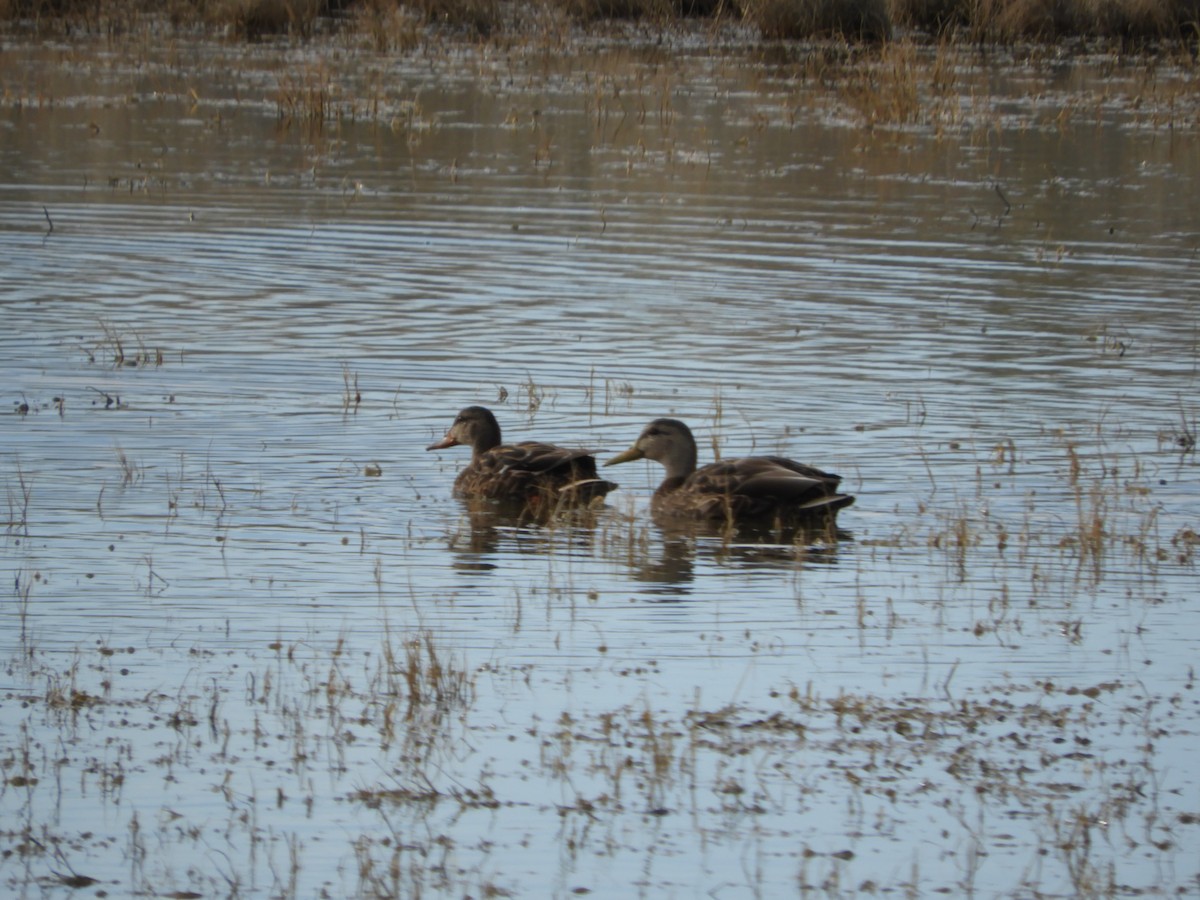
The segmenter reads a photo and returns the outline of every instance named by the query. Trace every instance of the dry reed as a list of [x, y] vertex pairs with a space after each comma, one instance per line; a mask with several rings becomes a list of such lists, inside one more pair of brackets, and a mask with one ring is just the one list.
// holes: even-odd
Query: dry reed
[[208, 28], [239, 39], [256, 40], [279, 35], [302, 39], [337, 30], [364, 34], [378, 50], [411, 49], [422, 40], [421, 29], [433, 29], [474, 37], [561, 28], [564, 20], [587, 24], [618, 20], [649, 22], [664, 27], [696, 16], [752, 25], [765, 40], [830, 39], [870, 43], [888, 40], [896, 30], [981, 43], [1055, 42], [1067, 38], [1116, 40], [1123, 46], [1179, 42], [1195, 47], [1200, 30], [1200, 0], [941, 0], [611, 0], [535, 0], [524, 4], [507, 0], [189, 0], [119, 2], [115, 0], [0, 0], [0, 22], [19, 29], [124, 34], [145, 23], [156, 29], [164, 22], [176, 28]]

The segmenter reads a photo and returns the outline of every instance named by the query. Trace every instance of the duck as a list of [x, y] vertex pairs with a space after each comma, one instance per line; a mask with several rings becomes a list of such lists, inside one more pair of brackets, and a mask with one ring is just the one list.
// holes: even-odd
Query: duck
[[427, 451], [439, 450], [461, 445], [470, 446], [472, 453], [471, 460], [458, 474], [454, 483], [454, 495], [464, 499], [483, 499], [516, 502], [528, 508], [551, 509], [560, 505], [582, 505], [603, 497], [618, 485], [599, 477], [595, 457], [590, 450], [566, 448], [538, 441], [525, 441], [509, 444], [503, 443], [499, 424], [493, 413], [483, 406], [468, 406], [459, 412], [443, 438], [427, 447]]
[[723, 459], [697, 468], [697, 445], [689, 426], [675, 418], [656, 418], [647, 425], [630, 448], [603, 463], [605, 467], [645, 458], [658, 462], [665, 468], [665, 477], [652, 496], [651, 511], [657, 517], [733, 524], [777, 521], [797, 525], [834, 525], [838, 511], [854, 503], [854, 496], [839, 492], [840, 476], [780, 456], [753, 456]]

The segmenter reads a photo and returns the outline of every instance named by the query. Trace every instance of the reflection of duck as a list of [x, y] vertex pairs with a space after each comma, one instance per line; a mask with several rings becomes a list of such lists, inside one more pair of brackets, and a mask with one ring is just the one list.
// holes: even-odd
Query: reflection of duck
[[631, 448], [607, 461], [604, 466], [645, 458], [662, 463], [667, 473], [653, 496], [652, 509], [656, 517], [727, 523], [757, 523], [778, 521], [795, 525], [833, 527], [838, 510], [853, 503], [855, 497], [837, 492], [841, 477], [782, 457], [762, 456], [726, 459], [697, 468], [697, 447], [690, 429], [681, 421], [662, 417], [648, 424]]
[[449, 547], [454, 556], [453, 568], [461, 572], [484, 574], [497, 571], [515, 562], [518, 557], [528, 555], [568, 554], [590, 557], [594, 550], [597, 517], [602, 511], [591, 505], [548, 510], [552, 514], [540, 515], [538, 510], [519, 507], [516, 503], [478, 498], [464, 500], [465, 519], [460, 522], [460, 527], [448, 533]]
[[532, 508], [543, 509], [589, 502], [602, 497], [618, 485], [598, 478], [595, 459], [588, 450], [565, 448], [541, 442], [529, 441], [512, 444], [502, 444], [500, 428], [493, 414], [481, 405], [462, 409], [442, 439], [429, 446], [427, 450], [443, 449], [462, 444], [472, 447], [472, 459], [456, 478], [454, 485], [455, 493], [461, 497], [510, 501]]
[[844, 533], [830, 534], [831, 529], [821, 528], [818, 534], [811, 525], [778, 528], [742, 523], [735, 530], [721, 523], [659, 517], [658, 540], [650, 541], [640, 553], [630, 558], [633, 578], [644, 586], [645, 592], [664, 601], [681, 601], [695, 590], [697, 582], [705, 580], [700, 574], [714, 566], [722, 570], [737, 570], [748, 573], [765, 572], [792, 572], [836, 565], [838, 561], [838, 540], [826, 540], [831, 537], [843, 537]]

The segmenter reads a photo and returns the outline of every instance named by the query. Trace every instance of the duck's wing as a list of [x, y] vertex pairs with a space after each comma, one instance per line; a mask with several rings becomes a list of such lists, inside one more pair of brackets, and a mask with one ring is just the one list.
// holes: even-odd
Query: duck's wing
[[782, 502], [800, 503], [835, 493], [841, 480], [840, 476], [781, 457], [748, 457], [730, 461], [728, 478], [735, 492], [757, 497], [776, 497]]
[[538, 494], [568, 492], [582, 499], [602, 496], [617, 486], [598, 477], [594, 456], [588, 450], [568, 448], [537, 441], [526, 441], [496, 447], [480, 455], [458, 478], [456, 486], [461, 493], [496, 498], [527, 498]]
[[744, 457], [721, 461], [701, 467], [686, 480], [678, 492], [678, 501], [692, 504], [696, 514], [705, 517], [731, 516], [736, 518], [812, 513], [840, 508], [853, 502], [853, 498], [837, 492], [840, 477], [781, 457]]
[[581, 476], [588, 475], [596, 477], [596, 461], [591, 451], [585, 449], [569, 448], [537, 441], [527, 441], [495, 448], [489, 455], [495, 454], [501, 457], [496, 461], [500, 466], [517, 468], [540, 474], [547, 473], [558, 473], [565, 469], [572, 469]]
[[766, 460], [778, 467], [782, 468], [802, 476], [827, 483], [836, 488], [842, 480], [840, 475], [828, 472], [813, 466], [801, 463], [787, 458], [775, 456], [767, 456], [763, 457], [751, 457], [746, 459]]

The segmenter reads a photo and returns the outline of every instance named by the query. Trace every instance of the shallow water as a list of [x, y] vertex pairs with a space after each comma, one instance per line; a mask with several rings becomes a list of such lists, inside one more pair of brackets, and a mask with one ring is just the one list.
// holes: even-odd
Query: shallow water
[[[959, 58], [950, 94], [917, 121], [867, 128], [855, 93], [806, 78], [803, 62], [738, 46], [503, 51], [460, 47], [381, 56], [349, 44], [247, 48], [172, 40], [126, 52], [101, 44], [5, 44], [0, 132], [0, 240], [5, 328], [0, 335], [8, 592], [1, 606], [4, 885], [15, 894], [67, 893], [64, 872], [95, 878], [111, 893], [631, 895], [953, 892], [1055, 896], [1196, 890], [1199, 802], [1191, 754], [1197, 729], [1195, 552], [1200, 511], [1195, 454], [1200, 167], [1194, 75], [1093, 62]], [[647, 515], [658, 471], [638, 463], [610, 470], [622, 486], [595, 515], [539, 527], [475, 519], [449, 493], [465, 452], [423, 450], [470, 403], [493, 407], [507, 433], [618, 452], [656, 415], [676, 415], [694, 426], [702, 456], [781, 452], [841, 473], [858, 503], [841, 514], [842, 541], [807, 547], [661, 531]]]

